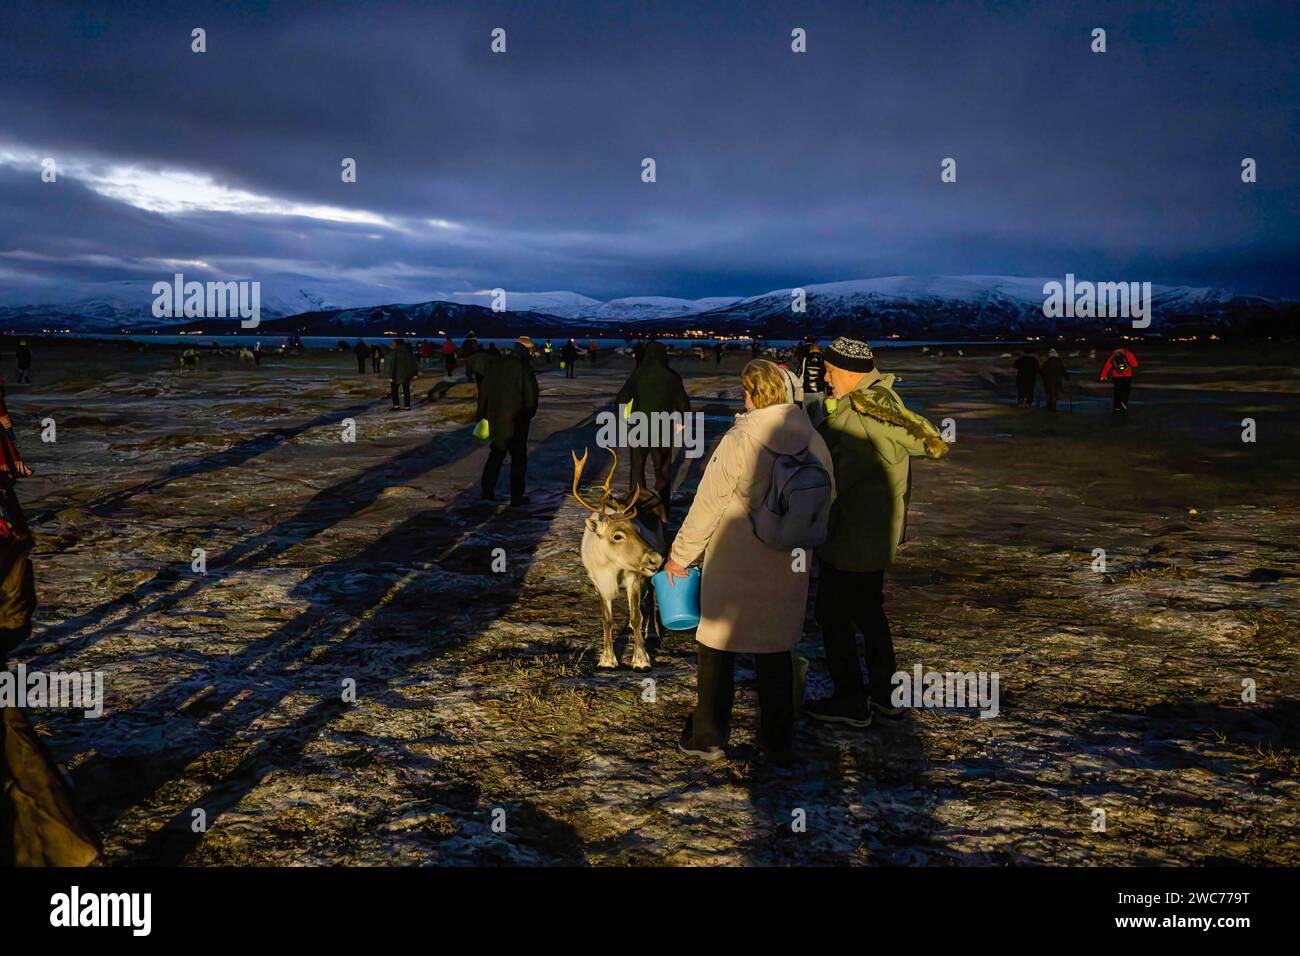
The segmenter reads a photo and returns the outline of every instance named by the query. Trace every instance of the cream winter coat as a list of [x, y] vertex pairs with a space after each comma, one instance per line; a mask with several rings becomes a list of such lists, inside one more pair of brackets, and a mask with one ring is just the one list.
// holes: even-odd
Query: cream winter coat
[[704, 555], [701, 583], [701, 620], [695, 639], [711, 648], [742, 653], [769, 653], [790, 651], [802, 636], [808, 590], [811, 551], [799, 562], [788, 549], [771, 548], [754, 536], [749, 512], [761, 506], [770, 487], [772, 467], [777, 454], [797, 454], [808, 448], [833, 474], [830, 452], [801, 406], [782, 403], [748, 412], [723, 436], [704, 472], [691, 507], [671, 550], [671, 559], [685, 567]]

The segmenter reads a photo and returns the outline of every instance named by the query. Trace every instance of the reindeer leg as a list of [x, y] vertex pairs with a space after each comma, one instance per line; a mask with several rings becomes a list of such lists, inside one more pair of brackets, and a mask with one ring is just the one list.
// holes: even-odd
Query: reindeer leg
[[614, 653], [613, 636], [613, 612], [612, 601], [601, 595], [602, 625], [602, 652], [596, 666], [603, 669], [613, 669], [618, 667], [618, 660]]
[[646, 652], [644, 622], [641, 604], [644, 579], [639, 575], [629, 574], [626, 579], [627, 600], [629, 608], [629, 621], [634, 643], [634, 650], [631, 668], [638, 671], [651, 669], [651, 662]]

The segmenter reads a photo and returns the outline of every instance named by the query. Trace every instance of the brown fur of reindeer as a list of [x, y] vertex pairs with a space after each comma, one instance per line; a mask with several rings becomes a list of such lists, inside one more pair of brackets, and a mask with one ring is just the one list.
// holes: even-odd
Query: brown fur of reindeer
[[[651, 663], [645, 648], [645, 617], [642, 606], [646, 580], [662, 567], [665, 547], [663, 535], [667, 512], [656, 494], [637, 487], [626, 503], [621, 503], [611, 489], [617, 465], [617, 454], [611, 447], [611, 467], [602, 486], [599, 504], [593, 505], [581, 496], [579, 484], [588, 456], [586, 448], [581, 459], [573, 452], [574, 470], [572, 493], [575, 500], [591, 513], [585, 521], [581, 550], [583, 565], [600, 598], [602, 615], [602, 648], [597, 668], [616, 668], [619, 662], [614, 652], [613, 633], [613, 603], [621, 588], [626, 594], [634, 646], [631, 665], [634, 670], [650, 670]], [[639, 509], [645, 517], [637, 523]]]

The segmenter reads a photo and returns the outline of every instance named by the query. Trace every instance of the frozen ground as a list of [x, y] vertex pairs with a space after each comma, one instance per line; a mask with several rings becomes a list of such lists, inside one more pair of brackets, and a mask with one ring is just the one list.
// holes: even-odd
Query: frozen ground
[[[533, 429], [532, 502], [522, 513], [478, 503], [475, 484], [486, 451], [468, 435], [473, 406], [465, 385], [424, 398], [442, 376], [417, 380], [418, 408], [394, 413], [373, 376], [357, 376], [350, 356], [271, 357], [258, 370], [227, 357], [182, 374], [173, 353], [144, 354], [108, 347], [38, 353], [34, 387], [9, 385], [20, 445], [39, 474], [22, 488], [37, 534], [38, 626], [19, 658], [33, 667], [107, 671], [108, 711], [98, 721], [55, 710], [33, 712], [107, 841], [106, 864], [471, 864], [480, 863], [729, 864], [1123, 864], [1300, 863], [1300, 679], [1297, 668], [1300, 388], [1293, 354], [1146, 355], [1130, 422], [1113, 426], [1099, 385], [1076, 388], [1072, 414], [1010, 408], [1004, 358], [886, 354], [913, 406], [958, 423], [958, 442], [948, 459], [916, 465], [913, 535], [887, 585], [901, 667], [1000, 672], [1001, 715], [929, 710], [861, 733], [800, 725], [796, 764], [772, 769], [750, 762], [753, 680], [741, 680], [732, 759], [710, 768], [675, 752], [677, 729], [694, 696], [690, 634], [673, 634], [655, 655], [653, 703], [639, 674], [594, 672], [599, 613], [577, 559], [582, 510], [566, 499], [569, 449], [595, 444], [589, 415], [612, 396], [627, 367], [542, 372], [542, 412]], [[737, 405], [738, 358], [723, 367], [679, 361], [716, 437]], [[805, 645], [814, 692], [826, 690], [819, 641], [811, 621]], [[1258, 443], [1240, 442], [1242, 418], [1257, 419]], [[56, 420], [57, 443], [39, 441], [40, 420]], [[191, 572], [192, 549], [207, 549], [207, 574]], [[1093, 548], [1107, 549], [1108, 572], [1093, 572]], [[685, 493], [699, 480], [699, 463], [679, 476]], [[1242, 680], [1256, 682], [1258, 702], [1242, 702]], [[506, 572], [491, 571], [495, 547], [505, 548]], [[340, 699], [344, 680], [356, 680], [356, 703]], [[193, 832], [193, 809], [205, 811], [207, 832]], [[347, 418], [355, 419], [356, 443], [341, 441]], [[1106, 832], [1092, 831], [1096, 808], [1106, 810]], [[1069, 359], [1093, 378], [1097, 362]], [[800, 808], [808, 829], [790, 830]]]

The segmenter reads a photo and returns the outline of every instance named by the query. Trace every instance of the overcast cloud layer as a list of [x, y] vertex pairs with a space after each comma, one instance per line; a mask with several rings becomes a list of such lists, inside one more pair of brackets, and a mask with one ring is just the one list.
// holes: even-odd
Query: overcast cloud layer
[[[497, 286], [516, 291], [571, 290], [602, 299], [627, 295], [749, 295], [789, 285], [896, 274], [1065, 275], [1228, 287], [1247, 293], [1300, 296], [1297, 21], [1294, 4], [1106, 4], [538, 3], [190, 4], [168, 1], [72, 6], [50, 2], [5, 4], [0, 25], [0, 304], [72, 300], [113, 280], [294, 274], [402, 302]], [[809, 53], [790, 53], [791, 28], [806, 28]], [[1109, 52], [1090, 53], [1090, 30], [1106, 27]], [[940, 160], [957, 158], [958, 183], [940, 183]], [[1258, 161], [1259, 183], [1240, 182], [1242, 157]], [[489, 52], [492, 28], [507, 29], [508, 53]], [[192, 28], [206, 28], [208, 53], [190, 53]], [[40, 181], [41, 158], [59, 162], [58, 183]], [[357, 159], [358, 183], [340, 182], [342, 158]], [[641, 182], [642, 158], [656, 159], [658, 182]]]

